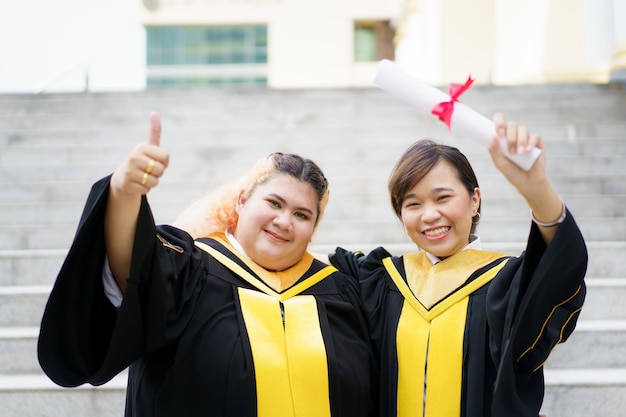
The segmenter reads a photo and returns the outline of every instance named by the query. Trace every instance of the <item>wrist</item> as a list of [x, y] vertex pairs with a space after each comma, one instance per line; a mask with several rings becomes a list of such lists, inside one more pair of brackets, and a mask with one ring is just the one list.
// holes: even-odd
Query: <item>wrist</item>
[[560, 216], [555, 220], [548, 222], [541, 221], [536, 218], [534, 214], [532, 209], [530, 209], [530, 215], [533, 222], [539, 226], [546, 227], [553, 227], [563, 223], [566, 217], [566, 207], [563, 199], [559, 197], [561, 203], [562, 209]]

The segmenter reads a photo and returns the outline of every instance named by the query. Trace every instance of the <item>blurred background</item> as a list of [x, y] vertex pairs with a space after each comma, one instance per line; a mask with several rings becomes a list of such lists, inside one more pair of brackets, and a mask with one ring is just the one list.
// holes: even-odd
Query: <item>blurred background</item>
[[278, 88], [343, 87], [370, 86], [376, 61], [391, 58], [423, 80], [436, 85], [464, 80], [470, 72], [478, 84], [509, 85], [566, 82], [589, 82], [602, 83], [626, 78], [626, 2], [622, 0], [242, 0], [23, 0], [19, 1], [1, 0], [0, 5], [0, 92], [83, 91], [139, 90], [149, 87], [168, 85], [198, 85], [232, 83], [253, 83]]

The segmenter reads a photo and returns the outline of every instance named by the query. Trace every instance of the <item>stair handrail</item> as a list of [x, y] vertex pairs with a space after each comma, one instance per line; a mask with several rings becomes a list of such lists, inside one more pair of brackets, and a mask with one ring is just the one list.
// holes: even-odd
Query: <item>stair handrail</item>
[[84, 88], [83, 92], [89, 92], [90, 72], [90, 65], [82, 63], [77, 63], [79, 64], [74, 64], [68, 67], [41, 83], [40, 86], [33, 91], [34, 94], [37, 95], [42, 93], [67, 76], [72, 73], [79, 71], [84, 74]]

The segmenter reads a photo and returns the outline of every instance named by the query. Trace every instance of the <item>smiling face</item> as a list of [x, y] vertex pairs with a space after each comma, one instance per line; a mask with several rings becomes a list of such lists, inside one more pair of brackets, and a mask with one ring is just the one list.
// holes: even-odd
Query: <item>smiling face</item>
[[422, 179], [403, 196], [402, 200], [400, 217], [409, 236], [413, 242], [423, 250], [441, 258], [450, 256], [462, 250], [468, 243], [470, 233], [472, 226], [472, 217], [476, 215], [480, 202], [480, 191], [477, 187], [471, 195], [464, 184], [459, 180], [457, 171], [447, 160], [441, 159]]
[[239, 218], [233, 234], [249, 257], [255, 262], [266, 269], [274, 271], [283, 270], [294, 265], [302, 259], [315, 229], [316, 220], [318, 216], [318, 197], [315, 190], [309, 183], [301, 181], [287, 174], [278, 174], [262, 184], [257, 185], [248, 198], [240, 197], [237, 207]]

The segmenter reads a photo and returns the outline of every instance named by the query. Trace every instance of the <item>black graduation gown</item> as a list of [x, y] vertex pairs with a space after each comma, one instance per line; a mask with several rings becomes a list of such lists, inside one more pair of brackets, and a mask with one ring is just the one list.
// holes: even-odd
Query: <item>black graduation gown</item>
[[[146, 198], [142, 202], [134, 245], [130, 277], [121, 307], [117, 311], [103, 293], [102, 269], [105, 258], [103, 218], [108, 195], [109, 177], [94, 184], [88, 199], [73, 243], [52, 290], [42, 320], [38, 345], [39, 362], [47, 375], [57, 384], [68, 388], [83, 384], [102, 385], [130, 365], [125, 416], [257, 416], [257, 383], [250, 339], [242, 313], [240, 290], [260, 294], [257, 289], [196, 245], [187, 233], [172, 227], [155, 227]], [[314, 297], [327, 365], [327, 395], [331, 416], [351, 417], [372, 415], [370, 386], [373, 358], [366, 332], [366, 325], [359, 308], [359, 286], [356, 279], [314, 260], [299, 282], [327, 268], [334, 272], [301, 293]], [[257, 278], [244, 262], [215, 239], [201, 240]]]
[[[458, 415], [465, 417], [536, 417], [540, 410], [544, 393], [543, 365], [554, 346], [566, 340], [574, 329], [586, 292], [584, 281], [587, 263], [586, 244], [570, 212], [547, 247], [536, 225], [532, 225], [526, 251], [519, 257], [492, 261], [470, 274], [462, 287], [434, 305], [432, 310], [488, 271], [498, 271], [494, 278], [480, 285], [469, 294], [465, 320], [460, 320], [462, 347], [462, 364]], [[330, 257], [333, 264], [340, 270], [360, 277], [362, 285], [362, 302], [375, 352], [380, 364], [380, 416], [397, 416], [398, 407], [398, 325], [406, 298], [392, 279], [382, 260], [389, 257], [402, 280], [407, 281], [403, 257], [393, 257], [381, 247], [366, 256], [339, 248]], [[422, 415], [418, 410], [405, 415]], [[432, 381], [429, 377], [425, 392]], [[416, 299], [409, 290], [408, 297]], [[445, 413], [433, 413], [439, 417]], [[425, 367], [431, 364], [426, 360]]]

